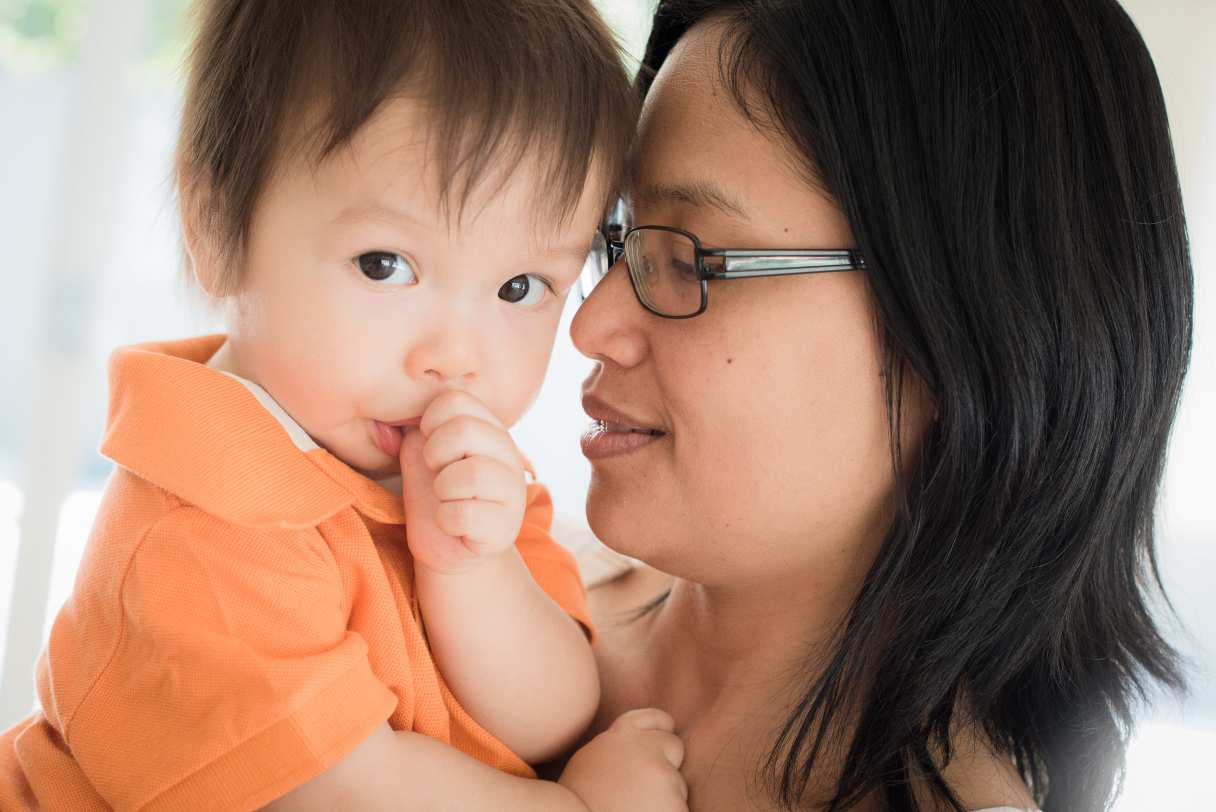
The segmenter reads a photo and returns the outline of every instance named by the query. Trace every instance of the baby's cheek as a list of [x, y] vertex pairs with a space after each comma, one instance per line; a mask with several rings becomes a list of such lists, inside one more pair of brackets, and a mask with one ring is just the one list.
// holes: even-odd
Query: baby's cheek
[[552, 343], [545, 344], [541, 339], [524, 345], [508, 356], [503, 357], [496, 363], [494, 389], [491, 397], [495, 405], [493, 409], [506, 426], [510, 426], [517, 422], [531, 406], [542, 388], [548, 364]]

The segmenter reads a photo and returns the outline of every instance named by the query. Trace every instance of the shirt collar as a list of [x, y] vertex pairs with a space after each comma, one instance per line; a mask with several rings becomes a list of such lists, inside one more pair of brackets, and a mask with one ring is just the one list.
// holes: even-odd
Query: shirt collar
[[239, 526], [259, 528], [311, 528], [349, 506], [370, 518], [388, 524], [404, 524], [402, 500], [318, 446], [260, 386], [205, 366], [226, 339], [222, 334], [180, 341], [138, 345], [117, 350], [110, 361], [110, 407], [101, 453], [119, 465], [213, 515]]

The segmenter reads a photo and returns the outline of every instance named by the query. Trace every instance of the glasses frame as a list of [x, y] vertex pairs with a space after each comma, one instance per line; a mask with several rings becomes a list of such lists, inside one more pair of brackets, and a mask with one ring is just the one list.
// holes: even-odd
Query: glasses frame
[[[830, 272], [860, 271], [865, 269], [865, 260], [858, 251], [851, 249], [752, 249], [728, 248], [706, 249], [695, 234], [675, 227], [656, 225], [641, 225], [625, 229], [618, 239], [611, 238], [607, 229], [601, 229], [607, 252], [607, 267], [601, 279], [615, 266], [625, 252], [625, 244], [631, 234], [638, 231], [663, 231], [680, 235], [693, 242], [695, 271], [700, 285], [700, 305], [696, 311], [685, 315], [672, 315], [658, 311], [646, 302], [638, 288], [632, 269], [628, 269], [631, 286], [640, 305], [647, 311], [658, 317], [677, 320], [693, 318], [705, 312], [708, 305], [708, 282], [712, 280], [742, 279]], [[706, 258], [720, 261], [720, 268], [710, 268], [706, 262]]]

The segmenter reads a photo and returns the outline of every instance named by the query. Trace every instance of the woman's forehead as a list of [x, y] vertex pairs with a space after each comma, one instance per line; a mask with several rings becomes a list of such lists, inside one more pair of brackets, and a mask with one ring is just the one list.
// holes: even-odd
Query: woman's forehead
[[634, 209], [646, 209], [648, 218], [679, 217], [681, 212], [696, 212], [695, 219], [738, 224], [757, 242], [767, 233], [803, 243], [799, 247], [851, 244], [851, 233], [834, 199], [810, 181], [806, 158], [795, 154], [784, 134], [745, 115], [732, 91], [725, 85], [720, 67], [721, 32], [711, 24], [695, 27], [676, 44], [649, 89], [640, 124], [639, 138], [622, 191]]

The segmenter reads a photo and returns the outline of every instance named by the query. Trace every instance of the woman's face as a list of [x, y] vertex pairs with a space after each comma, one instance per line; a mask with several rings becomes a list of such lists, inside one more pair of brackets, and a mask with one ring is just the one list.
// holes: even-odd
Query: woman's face
[[[770, 585], [783, 574], [836, 580], [844, 572], [863, 573], [886, 524], [893, 477], [876, 325], [862, 271], [709, 282], [709, 310], [688, 321], [665, 320], [645, 312], [635, 299], [622, 260], [581, 307], [572, 327], [574, 343], [598, 364], [584, 386], [591, 415], [603, 418], [605, 406], [638, 427], [661, 429], [662, 437], [628, 436], [617, 446], [633, 450], [594, 459], [587, 514], [593, 530], [610, 546], [662, 570], [703, 584]], [[649, 94], [641, 122], [639, 147], [627, 194], [635, 224], [669, 225], [692, 231], [709, 248], [853, 248], [849, 226], [832, 200], [806, 183], [801, 167], [775, 133], [760, 131], [741, 114], [719, 77], [720, 30], [705, 24], [690, 30], [667, 59]]]

